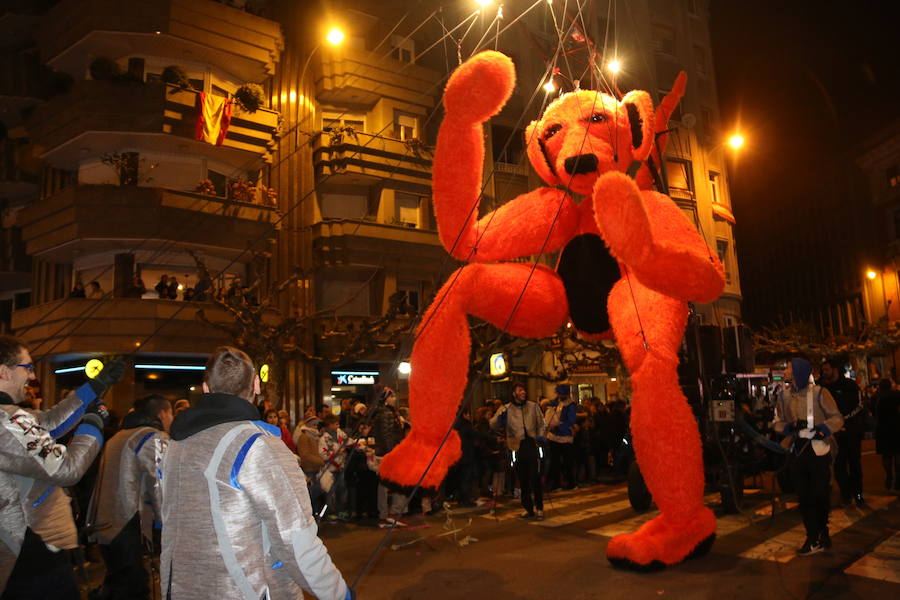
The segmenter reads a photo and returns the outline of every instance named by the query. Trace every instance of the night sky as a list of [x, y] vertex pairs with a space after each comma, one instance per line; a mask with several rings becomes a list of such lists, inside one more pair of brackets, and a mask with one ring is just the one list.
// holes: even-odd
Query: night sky
[[[778, 225], [793, 227], [812, 221], [848, 202], [847, 188], [834, 179], [834, 173], [845, 169], [866, 138], [900, 117], [900, 49], [897, 42], [900, 25], [900, 3], [892, 1], [876, 2], [846, 2], [795, 0], [711, 0], [711, 27], [722, 127], [727, 133], [738, 123], [748, 142], [730, 167], [732, 201], [738, 222], [736, 230], [746, 315], [753, 325], [763, 323], [770, 315], [760, 315], [752, 300], [760, 285], [771, 285], [773, 265], [759, 261], [764, 246], [774, 244], [773, 235], [791, 235]], [[807, 256], [785, 256], [795, 265], [816, 258]], [[851, 243], [836, 236], [831, 244]]]

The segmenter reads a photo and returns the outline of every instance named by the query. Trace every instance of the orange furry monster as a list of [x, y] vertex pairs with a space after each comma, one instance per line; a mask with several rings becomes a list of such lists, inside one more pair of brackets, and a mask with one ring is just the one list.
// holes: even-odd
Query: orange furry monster
[[[661, 151], [653, 145], [685, 89], [683, 73], [655, 113], [648, 93], [634, 90], [620, 100], [591, 90], [562, 94], [525, 132], [530, 163], [548, 186], [518, 196], [479, 221], [473, 208], [481, 192], [484, 152], [482, 124], [502, 109], [513, 89], [516, 75], [510, 58], [489, 50], [472, 57], [453, 73], [444, 93], [445, 116], [438, 135], [433, 174], [434, 202], [442, 244], [455, 258], [469, 262], [449, 278], [424, 317], [411, 357], [410, 400], [411, 434], [381, 462], [380, 475], [387, 482], [404, 487], [416, 485], [452, 425], [466, 386], [470, 349], [467, 315], [474, 315], [520, 337], [549, 337], [569, 318], [581, 334], [593, 339], [614, 337], [633, 380], [631, 427], [638, 463], [661, 514], [632, 533], [613, 537], [606, 554], [615, 565], [656, 569], [708, 551], [715, 536], [715, 517], [703, 503], [704, 480], [700, 438], [694, 418], [677, 382], [677, 353], [687, 320], [687, 301], [710, 302], [717, 298], [724, 286], [723, 268], [689, 220], [668, 196], [650, 191], [651, 176], [645, 162], [653, 151], [657, 165]], [[435, 489], [460, 455], [458, 435], [453, 430], [421, 484]], [[557, 269], [498, 261], [562, 249]]]

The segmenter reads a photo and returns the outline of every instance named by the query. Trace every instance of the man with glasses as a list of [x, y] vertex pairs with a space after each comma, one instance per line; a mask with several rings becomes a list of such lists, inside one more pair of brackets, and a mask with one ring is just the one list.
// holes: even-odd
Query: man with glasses
[[[50, 548], [35, 531], [31, 520], [35, 514], [34, 509], [50, 495], [56, 486], [71, 486], [78, 482], [99, 452], [103, 442], [104, 419], [98, 411], [97, 400], [109, 386], [118, 381], [124, 370], [124, 363], [116, 360], [98, 375], [46, 412], [29, 412], [18, 406], [26, 400], [26, 386], [34, 377], [34, 368], [29, 352], [19, 340], [10, 336], [0, 336], [0, 500], [0, 600], [18, 599], [79, 599], [79, 593], [70, 565], [63, 554]], [[67, 447], [55, 441], [76, 426], [73, 438]]]

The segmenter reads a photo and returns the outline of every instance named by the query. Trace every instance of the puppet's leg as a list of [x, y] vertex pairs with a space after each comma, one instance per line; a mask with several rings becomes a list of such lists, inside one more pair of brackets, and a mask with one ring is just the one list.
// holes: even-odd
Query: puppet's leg
[[[661, 514], [643, 525], [636, 533], [616, 535], [607, 546], [607, 557], [615, 565], [641, 569], [661, 568], [708, 551], [714, 541], [716, 524], [714, 515], [703, 503], [704, 478], [701, 442], [697, 426], [689, 405], [678, 384], [677, 367], [677, 350], [686, 322], [686, 308], [683, 303], [644, 288], [632, 277], [633, 299], [627, 281], [619, 281], [611, 296], [610, 305], [613, 326], [620, 349], [632, 376], [631, 432], [638, 465]], [[647, 348], [643, 343], [646, 335]]]
[[[461, 456], [458, 434], [451, 429], [460, 402], [465, 392], [470, 359], [470, 345], [468, 315], [476, 316], [518, 336], [534, 338], [547, 336], [556, 331], [566, 317], [568, 308], [562, 283], [554, 272], [544, 267], [538, 267], [529, 281], [530, 264], [470, 264], [451, 275], [423, 317], [412, 354], [409, 403], [412, 428], [410, 434], [380, 462], [379, 476], [386, 482], [405, 488], [415, 485], [428, 467], [428, 472], [422, 482], [424, 488], [438, 488], [448, 469]], [[428, 466], [449, 430], [450, 434], [433, 464]]]

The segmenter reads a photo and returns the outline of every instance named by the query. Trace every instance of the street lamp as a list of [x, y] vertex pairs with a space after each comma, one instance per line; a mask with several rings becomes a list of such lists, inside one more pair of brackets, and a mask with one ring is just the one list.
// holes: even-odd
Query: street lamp
[[875, 271], [871, 269], [869, 269], [866, 274], [866, 277], [871, 280], [875, 279], [877, 275]]
[[729, 145], [735, 150], [739, 149], [744, 146], [745, 141], [744, 137], [738, 133], [731, 135], [728, 141]]
[[616, 74], [621, 70], [621, 63], [618, 59], [614, 59], [608, 63], [607, 68], [611, 73]]
[[[338, 28], [335, 27], [330, 29], [325, 39], [329, 45], [334, 46], [340, 45], [346, 35]], [[298, 86], [302, 86], [305, 79], [305, 74], [309, 66], [311, 60], [315, 53], [319, 50], [322, 45], [321, 41], [311, 50], [302, 68], [300, 77], [298, 81]]]

